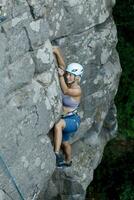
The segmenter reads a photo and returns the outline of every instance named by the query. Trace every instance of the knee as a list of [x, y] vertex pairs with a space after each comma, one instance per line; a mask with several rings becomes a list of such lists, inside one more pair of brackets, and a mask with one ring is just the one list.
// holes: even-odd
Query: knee
[[54, 129], [57, 130], [62, 130], [60, 129], [64, 128], [64, 124], [62, 120], [59, 121], [59, 122], [54, 125]]
[[62, 128], [61, 127], [59, 123], [58, 123], [54, 125], [54, 130], [58, 130]]
[[63, 147], [64, 148], [68, 148], [66, 147], [70, 146], [69, 142], [64, 142], [62, 143]]

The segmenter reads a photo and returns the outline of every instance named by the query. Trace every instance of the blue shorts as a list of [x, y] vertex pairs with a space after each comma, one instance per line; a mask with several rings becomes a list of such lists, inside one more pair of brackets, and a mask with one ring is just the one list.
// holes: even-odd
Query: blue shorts
[[70, 137], [74, 135], [74, 134], [78, 129], [80, 125], [80, 116], [78, 114], [74, 114], [70, 116], [65, 116], [61, 118], [64, 119], [66, 124], [66, 125], [62, 132], [62, 142], [67, 141], [71, 138]]

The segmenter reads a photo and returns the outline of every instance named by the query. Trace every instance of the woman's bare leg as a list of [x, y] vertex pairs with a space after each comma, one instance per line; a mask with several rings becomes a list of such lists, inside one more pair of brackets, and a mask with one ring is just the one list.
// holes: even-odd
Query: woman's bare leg
[[66, 141], [67, 142], [63, 142], [62, 144], [64, 153], [65, 153], [65, 160], [66, 162], [70, 162], [71, 160], [71, 155], [72, 151], [71, 144], [70, 143]]
[[56, 125], [55, 123], [54, 130], [54, 150], [55, 152], [59, 152], [60, 150], [61, 145], [62, 141], [62, 131], [65, 126], [65, 122], [62, 118]]

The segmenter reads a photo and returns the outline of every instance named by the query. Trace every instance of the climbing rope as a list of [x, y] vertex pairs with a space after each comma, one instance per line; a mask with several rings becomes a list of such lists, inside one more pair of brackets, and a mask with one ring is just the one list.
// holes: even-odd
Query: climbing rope
[[17, 191], [19, 195], [21, 200], [25, 200], [22, 194], [22, 193], [16, 183], [15, 179], [11, 174], [9, 169], [2, 156], [1, 155], [0, 153], [0, 165], [4, 168], [2, 169], [6, 170], [6, 173], [9, 178], [10, 178], [12, 183]]

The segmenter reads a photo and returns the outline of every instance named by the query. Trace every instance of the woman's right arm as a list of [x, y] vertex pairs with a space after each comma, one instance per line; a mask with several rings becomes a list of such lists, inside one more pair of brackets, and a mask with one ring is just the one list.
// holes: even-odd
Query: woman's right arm
[[53, 52], [55, 56], [59, 67], [63, 69], [64, 70], [66, 66], [64, 61], [63, 56], [59, 47], [53, 47]]

